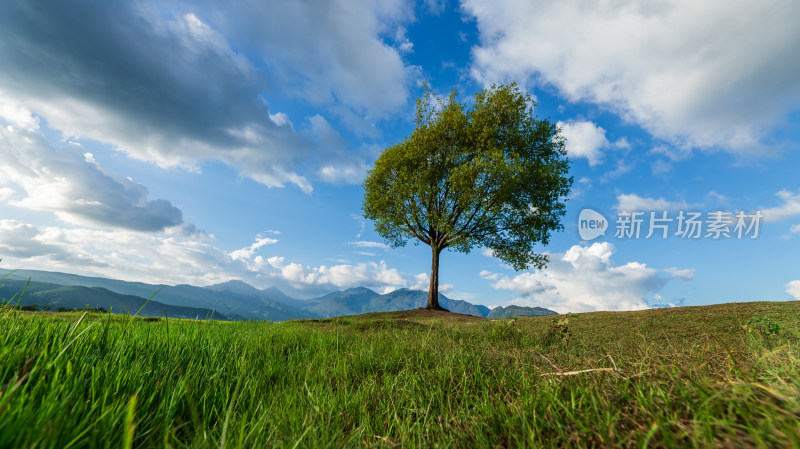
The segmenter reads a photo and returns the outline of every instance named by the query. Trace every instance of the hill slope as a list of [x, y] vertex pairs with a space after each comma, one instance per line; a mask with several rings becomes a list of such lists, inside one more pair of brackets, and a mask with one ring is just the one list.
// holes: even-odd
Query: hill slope
[[554, 315], [558, 313], [545, 308], [510, 305], [506, 307], [497, 307], [491, 310], [487, 316], [487, 318], [496, 319], [511, 318], [519, 316], [525, 316], [530, 317], [539, 316]]
[[[66, 447], [78, 441], [82, 447], [125, 447], [123, 428], [131, 429], [136, 447], [197, 447], [217, 447], [225, 433], [228, 448], [277, 447], [396, 447], [492, 448], [501, 447], [559, 448], [564, 447], [800, 447], [800, 353], [800, 302], [748, 303], [625, 312], [593, 312], [568, 317], [572, 339], [552, 338], [550, 316], [498, 321], [437, 311], [417, 310], [275, 324], [131, 320], [127, 326], [115, 325], [123, 320], [91, 317], [77, 322], [78, 314], [22, 313], [0, 320], [0, 385], [7, 385], [0, 428], [0, 448]], [[769, 335], [741, 328], [754, 317], [775, 322], [781, 329]]]

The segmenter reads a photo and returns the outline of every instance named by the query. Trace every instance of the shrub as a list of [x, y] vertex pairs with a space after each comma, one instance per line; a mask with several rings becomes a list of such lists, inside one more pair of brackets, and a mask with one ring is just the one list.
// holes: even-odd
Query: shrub
[[752, 317], [751, 317], [747, 324], [743, 325], [743, 329], [749, 334], [756, 332], [763, 336], [776, 335], [780, 332], [781, 326], [772, 320], [761, 315], [757, 315]]

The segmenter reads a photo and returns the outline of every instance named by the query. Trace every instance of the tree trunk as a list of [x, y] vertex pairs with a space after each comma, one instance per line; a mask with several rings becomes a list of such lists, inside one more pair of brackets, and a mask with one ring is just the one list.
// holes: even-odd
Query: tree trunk
[[438, 292], [439, 280], [438, 276], [439, 266], [439, 257], [441, 250], [432, 246], [432, 259], [429, 289], [426, 308], [427, 309], [448, 311], [443, 308], [439, 305], [438, 296]]

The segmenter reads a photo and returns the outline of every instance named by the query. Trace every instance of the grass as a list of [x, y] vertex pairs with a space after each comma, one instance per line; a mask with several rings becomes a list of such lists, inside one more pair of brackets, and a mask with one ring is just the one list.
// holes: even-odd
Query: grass
[[[631, 312], [582, 314], [568, 318], [569, 342], [548, 316], [495, 321], [457, 315], [415, 311], [280, 323], [150, 320], [89, 313], [29, 313], [7, 310], [0, 315], [0, 448], [65, 448], [445, 447], [800, 447], [800, 302], [774, 303], [761, 302]], [[778, 332], [760, 333], [764, 321], [779, 326]], [[552, 373], [608, 368], [564, 377]]]

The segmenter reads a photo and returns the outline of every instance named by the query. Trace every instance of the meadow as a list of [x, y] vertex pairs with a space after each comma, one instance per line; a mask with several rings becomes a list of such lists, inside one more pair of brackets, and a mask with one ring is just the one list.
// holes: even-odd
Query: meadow
[[98, 313], [32, 313], [6, 308], [0, 315], [0, 448], [61, 448], [449, 447], [800, 447], [800, 302], [755, 302], [699, 307], [493, 320], [429, 311], [396, 312], [327, 319], [275, 323], [145, 319]]

